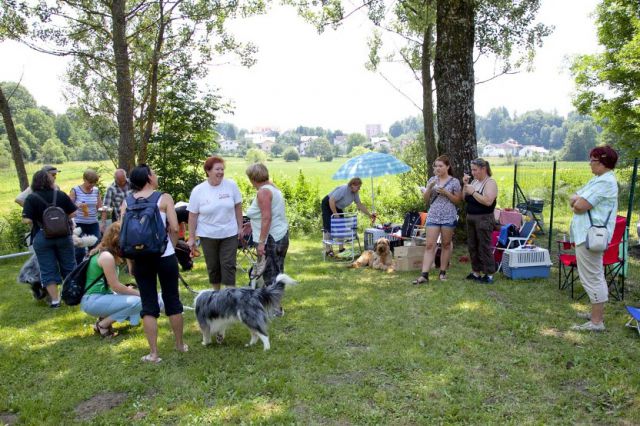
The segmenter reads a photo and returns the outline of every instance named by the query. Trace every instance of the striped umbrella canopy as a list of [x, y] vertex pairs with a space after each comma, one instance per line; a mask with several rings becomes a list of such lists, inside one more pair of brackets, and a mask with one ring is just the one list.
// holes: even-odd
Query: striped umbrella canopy
[[365, 178], [367, 177], [371, 178], [372, 192], [372, 211], [375, 211], [374, 201], [373, 178], [379, 176], [400, 174], [412, 170], [407, 164], [391, 155], [377, 152], [369, 152], [350, 159], [340, 167], [332, 177], [333, 180], [348, 179], [355, 177]]

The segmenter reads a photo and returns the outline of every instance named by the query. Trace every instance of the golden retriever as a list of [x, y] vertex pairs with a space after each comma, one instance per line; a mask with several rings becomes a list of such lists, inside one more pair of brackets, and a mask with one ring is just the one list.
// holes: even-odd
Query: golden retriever
[[362, 253], [358, 259], [351, 264], [351, 267], [355, 268], [366, 267], [370, 267], [374, 269], [383, 270], [390, 272], [394, 272], [393, 257], [390, 248], [390, 244], [388, 239], [382, 237], [377, 240], [374, 245], [374, 250], [367, 250]]

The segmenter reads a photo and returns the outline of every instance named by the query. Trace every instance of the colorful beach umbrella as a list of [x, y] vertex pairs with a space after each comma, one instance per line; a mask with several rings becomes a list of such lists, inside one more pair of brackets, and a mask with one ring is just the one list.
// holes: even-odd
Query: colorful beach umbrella
[[372, 210], [375, 211], [374, 199], [373, 178], [385, 175], [394, 175], [404, 173], [412, 170], [407, 164], [392, 155], [376, 152], [369, 152], [350, 159], [341, 166], [331, 178], [335, 180], [348, 179], [355, 177], [365, 178], [368, 177], [371, 179], [372, 192]]

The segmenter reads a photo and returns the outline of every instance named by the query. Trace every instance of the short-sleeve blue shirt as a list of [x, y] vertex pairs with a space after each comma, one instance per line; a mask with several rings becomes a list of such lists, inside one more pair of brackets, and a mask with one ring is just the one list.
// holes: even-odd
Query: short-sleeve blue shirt
[[[609, 171], [599, 176], [595, 176], [583, 187], [575, 193], [590, 203], [594, 207], [590, 210], [592, 220], [594, 225], [603, 225], [609, 216], [607, 226], [610, 240], [613, 235], [618, 207], [618, 186], [613, 171]], [[582, 244], [586, 241], [586, 237], [588, 230], [591, 225], [587, 212], [579, 214], [574, 213], [570, 228], [571, 241], [578, 245]]]

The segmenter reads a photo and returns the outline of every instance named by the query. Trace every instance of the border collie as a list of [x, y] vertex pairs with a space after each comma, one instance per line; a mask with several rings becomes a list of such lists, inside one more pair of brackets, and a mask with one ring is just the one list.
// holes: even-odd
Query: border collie
[[283, 296], [285, 287], [298, 283], [286, 274], [279, 274], [273, 285], [253, 289], [249, 287], [235, 288], [231, 287], [220, 290], [205, 290], [200, 292], [194, 301], [196, 317], [203, 335], [202, 345], [207, 345], [211, 343], [211, 338], [214, 334], [218, 343], [222, 342], [226, 328], [236, 322], [241, 322], [248, 327], [251, 333], [251, 338], [247, 346], [253, 345], [260, 339], [266, 352], [270, 347], [267, 331], [268, 312], [277, 312], [281, 310], [280, 303]]

